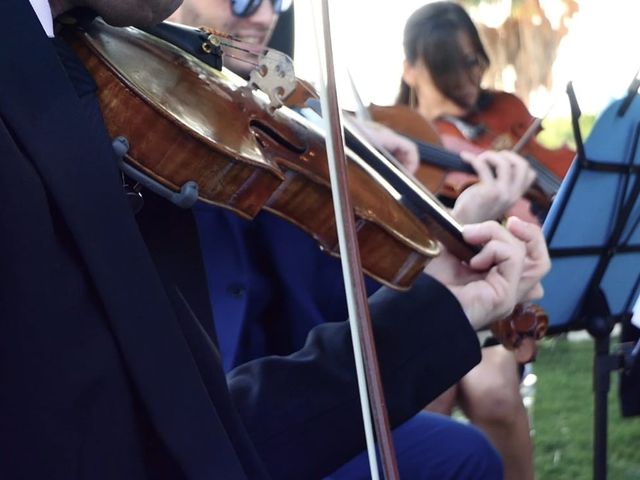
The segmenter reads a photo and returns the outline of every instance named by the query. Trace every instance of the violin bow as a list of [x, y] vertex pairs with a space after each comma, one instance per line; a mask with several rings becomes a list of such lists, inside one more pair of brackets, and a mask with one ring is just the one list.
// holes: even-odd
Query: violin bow
[[513, 146], [510, 151], [515, 153], [519, 153], [527, 144], [538, 132], [543, 121], [549, 114], [554, 107], [557, 101], [557, 95], [550, 104], [545, 112], [542, 116], [538, 117], [531, 123], [527, 129], [520, 138]]
[[368, 121], [372, 120], [371, 116], [368, 109], [365, 105], [356, 87], [353, 77], [347, 68], [347, 73], [349, 81], [353, 95], [356, 105], [355, 115], [357, 119]]
[[538, 131], [540, 127], [544, 117], [536, 118], [530, 125], [524, 133], [516, 143], [510, 150], [515, 153], [519, 153], [524, 147]]
[[341, 111], [338, 105], [330, 28], [328, 0], [321, 0], [322, 35], [315, 31], [322, 41], [317, 43], [321, 74], [320, 97], [326, 129], [327, 152], [333, 200], [350, 324], [367, 447], [372, 479], [377, 480], [379, 476], [375, 445], [371, 423], [372, 412], [381, 455], [384, 478], [388, 480], [399, 480], [399, 475], [377, 358], [376, 350], [363, 276], [354, 218], [354, 212], [349, 195], [344, 138], [341, 119]]
[[[355, 114], [355, 118], [361, 121], [365, 122], [373, 120], [366, 105], [364, 103], [356, 87], [355, 82], [349, 70], [347, 69], [347, 74], [352, 92], [354, 100], [356, 104]], [[389, 152], [380, 146], [376, 146], [375, 149], [379, 152], [390, 162], [396, 167], [404, 170], [404, 168], [396, 158]], [[350, 121], [347, 125], [351, 131], [355, 130], [370, 141], [369, 134], [357, 125]]]

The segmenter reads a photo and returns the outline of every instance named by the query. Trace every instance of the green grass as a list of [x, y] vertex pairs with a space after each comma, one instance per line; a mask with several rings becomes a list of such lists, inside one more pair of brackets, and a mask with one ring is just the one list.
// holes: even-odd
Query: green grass
[[[536, 476], [537, 480], [572, 480], [592, 478], [592, 450], [593, 410], [592, 375], [593, 341], [572, 342], [552, 338], [542, 341], [538, 358], [534, 365], [534, 371], [538, 378], [533, 413]], [[640, 417], [622, 419], [619, 412], [617, 388], [617, 374], [612, 374], [611, 390], [609, 396], [608, 461], [608, 480], [623, 480], [640, 479]]]
[[[570, 117], [558, 117], [556, 118], [547, 118], [542, 121], [543, 129], [537, 137], [537, 141], [542, 145], [550, 149], [558, 148], [565, 145], [575, 150], [575, 140]], [[579, 121], [581, 134], [584, 141], [587, 138], [597, 117], [594, 115], [583, 114]]]

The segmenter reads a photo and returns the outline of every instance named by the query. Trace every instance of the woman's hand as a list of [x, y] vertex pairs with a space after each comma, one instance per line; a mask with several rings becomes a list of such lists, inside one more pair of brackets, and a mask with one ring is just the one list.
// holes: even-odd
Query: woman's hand
[[470, 164], [476, 170], [479, 181], [466, 189], [458, 196], [453, 209], [453, 215], [463, 223], [473, 223], [500, 218], [519, 200], [532, 184], [535, 179], [535, 173], [525, 159], [516, 153], [505, 151], [486, 151], [476, 155], [466, 152], [461, 152], [461, 157]]
[[357, 120], [355, 123], [367, 139], [377, 148], [384, 149], [393, 155], [404, 167], [409, 173], [414, 174], [420, 163], [418, 150], [416, 144], [407, 138], [380, 124], [372, 121]]

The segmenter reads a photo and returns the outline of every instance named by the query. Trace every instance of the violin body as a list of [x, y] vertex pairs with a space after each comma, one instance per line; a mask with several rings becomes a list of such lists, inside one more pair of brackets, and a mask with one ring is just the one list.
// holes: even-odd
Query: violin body
[[[193, 180], [198, 184], [201, 200], [226, 206], [246, 218], [254, 217], [282, 181], [283, 175], [274, 161], [261, 153], [252, 134], [248, 130], [238, 106], [242, 104], [242, 94], [218, 71], [200, 62], [188, 63], [181, 51], [137, 29], [113, 27], [95, 20], [86, 32], [68, 28], [62, 33], [91, 73], [98, 87], [98, 97], [107, 128], [112, 137], [125, 136], [130, 146], [127, 161], [167, 187], [176, 190], [187, 181]], [[253, 106], [252, 116], [262, 116], [261, 110]], [[211, 91], [215, 85], [224, 95], [213, 95]], [[210, 79], [209, 83], [201, 81], [201, 75]]]
[[[170, 44], [135, 28], [114, 28], [97, 19], [83, 30], [71, 26], [63, 34], [95, 79], [98, 87], [98, 96], [107, 128], [112, 137], [125, 136], [131, 147], [125, 160], [169, 188], [176, 190], [187, 181], [195, 181], [199, 186], [199, 200], [229, 209], [250, 219], [264, 208], [302, 228], [316, 239], [324, 250], [331, 254], [338, 255], [338, 241], [332, 201], [324, 135], [286, 107], [272, 112], [266, 100], [256, 94], [238, 77], [210, 67]], [[423, 270], [428, 260], [439, 253], [439, 245], [425, 225], [396, 200], [393, 190], [370, 174], [358, 158], [352, 157], [348, 163], [349, 186], [355, 211], [359, 246], [364, 270], [379, 281], [397, 289], [406, 289]]]
[[[529, 128], [537, 120], [530, 113], [522, 101], [514, 95], [506, 92], [492, 91], [484, 91], [485, 98], [480, 107], [460, 120], [463, 124], [458, 124], [450, 119], [445, 118], [435, 119], [434, 124], [440, 134], [444, 136], [463, 139], [482, 149], [503, 150], [512, 149]], [[522, 148], [519, 153], [526, 157], [532, 157], [560, 179], [564, 177], [575, 155], [574, 151], [566, 147], [551, 149], [543, 147], [533, 137]], [[464, 123], [469, 128], [461, 128]]]

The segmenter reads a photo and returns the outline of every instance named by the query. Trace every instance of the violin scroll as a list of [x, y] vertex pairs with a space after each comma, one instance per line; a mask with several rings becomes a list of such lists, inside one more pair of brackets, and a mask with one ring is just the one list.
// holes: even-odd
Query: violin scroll
[[537, 305], [531, 304], [527, 305], [517, 305], [512, 314], [508, 317], [492, 324], [491, 331], [498, 341], [506, 348], [514, 351], [516, 358], [519, 363], [527, 363], [535, 359], [537, 352], [537, 346], [536, 341], [542, 338], [547, 332], [549, 321], [548, 316], [544, 310]]

